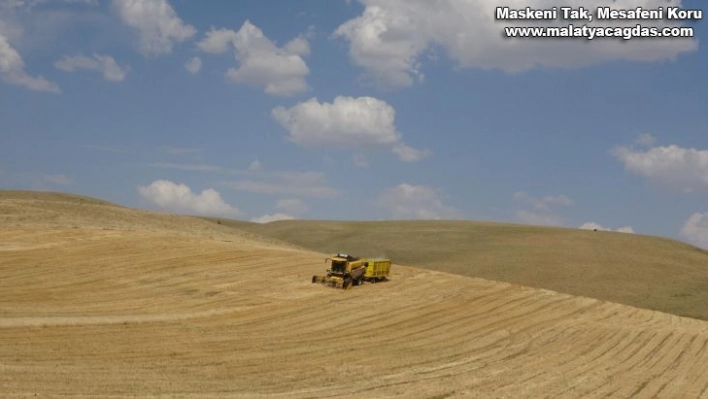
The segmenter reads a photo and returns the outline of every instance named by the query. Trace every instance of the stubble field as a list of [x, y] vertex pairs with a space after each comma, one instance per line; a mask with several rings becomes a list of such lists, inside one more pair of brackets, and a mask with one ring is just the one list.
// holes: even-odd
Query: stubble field
[[396, 264], [390, 281], [341, 291], [309, 283], [311, 275], [325, 271], [324, 254], [199, 219], [131, 210], [96, 200], [65, 195], [5, 192], [0, 197], [0, 395], [4, 397], [260, 397], [632, 397], [708, 397], [708, 322], [592, 298]]

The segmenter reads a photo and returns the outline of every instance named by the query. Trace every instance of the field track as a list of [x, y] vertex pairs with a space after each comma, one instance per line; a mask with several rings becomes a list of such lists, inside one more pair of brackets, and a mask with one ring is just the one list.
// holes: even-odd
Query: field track
[[108, 205], [67, 203], [53, 209], [51, 203], [0, 199], [0, 396], [5, 397], [249, 397], [468, 397], [708, 397], [708, 322], [587, 298], [468, 277], [395, 265], [391, 281], [342, 291], [309, 283], [312, 274], [324, 272], [324, 255], [285, 246], [190, 218], [142, 213]]

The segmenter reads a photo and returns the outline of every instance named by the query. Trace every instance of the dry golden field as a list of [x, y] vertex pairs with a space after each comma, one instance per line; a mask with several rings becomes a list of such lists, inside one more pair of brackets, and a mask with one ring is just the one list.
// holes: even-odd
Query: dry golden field
[[708, 252], [684, 243], [664, 238], [624, 233], [466, 221], [410, 221], [354, 222], [292, 220], [261, 224], [238, 221], [219, 220], [222, 224], [292, 243], [318, 252], [331, 253], [344, 248], [351, 253], [388, 256], [403, 264], [434, 270], [552, 290], [570, 294], [590, 297], [679, 315], [708, 320]]
[[241, 230], [195, 218], [130, 210], [100, 201], [61, 194], [1, 192], [0, 203], [0, 397], [321, 397], [412, 397], [423, 398], [486, 397], [708, 397], [708, 322], [586, 297], [395, 264], [391, 281], [343, 291], [309, 283], [312, 273], [323, 273], [325, 255]]

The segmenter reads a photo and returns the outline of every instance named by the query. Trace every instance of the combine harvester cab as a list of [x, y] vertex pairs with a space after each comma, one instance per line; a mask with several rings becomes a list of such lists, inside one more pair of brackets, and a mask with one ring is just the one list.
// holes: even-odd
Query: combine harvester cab
[[386, 280], [390, 272], [391, 261], [387, 259], [364, 259], [340, 253], [330, 258], [326, 258], [325, 262], [330, 262], [330, 267], [325, 276], [315, 275], [312, 278], [312, 283], [321, 283], [338, 288], [349, 289], [354, 285], [360, 285], [367, 281], [374, 282]]

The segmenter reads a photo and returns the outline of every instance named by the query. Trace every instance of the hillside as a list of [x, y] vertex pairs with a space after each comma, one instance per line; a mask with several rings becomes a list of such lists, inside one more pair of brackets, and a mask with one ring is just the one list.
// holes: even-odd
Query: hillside
[[390, 282], [366, 285], [347, 291], [310, 284], [310, 275], [323, 272], [323, 254], [287, 246], [244, 231], [190, 217], [131, 210], [103, 203], [86, 203], [73, 197], [43, 199], [43, 194], [0, 193], [0, 369], [0, 397], [195, 397], [216, 398], [409, 397], [432, 398], [485, 397], [706, 397], [708, 390], [708, 322], [595, 299], [395, 264]]
[[683, 243], [663, 238], [624, 233], [463, 221], [414, 221], [348, 222], [291, 220], [262, 224], [220, 220], [222, 224], [285, 241], [323, 253], [347, 252], [367, 256], [388, 256], [400, 263], [429, 269], [547, 289], [708, 320], [708, 252]]

